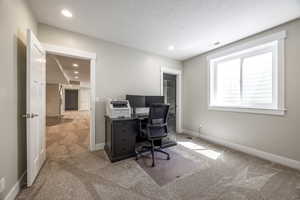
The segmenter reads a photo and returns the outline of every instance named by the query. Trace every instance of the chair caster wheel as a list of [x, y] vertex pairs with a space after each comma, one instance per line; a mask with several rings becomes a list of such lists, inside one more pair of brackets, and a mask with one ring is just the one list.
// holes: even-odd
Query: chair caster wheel
[[152, 167], [155, 167], [155, 164], [153, 162]]

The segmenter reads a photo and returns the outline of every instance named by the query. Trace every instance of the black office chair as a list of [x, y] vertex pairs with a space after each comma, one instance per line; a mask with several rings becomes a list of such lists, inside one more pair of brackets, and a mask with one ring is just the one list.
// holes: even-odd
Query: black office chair
[[138, 160], [139, 156], [144, 153], [147, 152], [151, 151], [152, 157], [152, 167], [156, 166], [155, 165], [155, 161], [154, 152], [159, 152], [164, 154], [167, 155], [167, 160], [171, 159], [170, 158], [170, 155], [166, 152], [162, 150], [161, 144], [161, 140], [168, 135], [168, 126], [167, 122], [169, 113], [169, 105], [165, 104], [154, 104], [150, 106], [148, 122], [145, 128], [141, 127], [140, 125], [140, 130], [141, 136], [145, 138], [150, 142], [150, 146], [143, 146], [141, 147], [141, 151], [136, 151], [136, 160]]

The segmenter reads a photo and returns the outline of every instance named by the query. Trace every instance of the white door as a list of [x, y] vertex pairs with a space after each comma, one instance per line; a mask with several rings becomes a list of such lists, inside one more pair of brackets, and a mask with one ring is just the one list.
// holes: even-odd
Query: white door
[[46, 97], [45, 99], [46, 91], [45, 85], [46, 79], [46, 72], [45, 51], [35, 36], [32, 31], [28, 30], [27, 37], [27, 112], [25, 116], [27, 119], [27, 185], [30, 186], [32, 185], [40, 170], [46, 158], [46, 153], [45, 134], [46, 130], [45, 121], [45, 105]]

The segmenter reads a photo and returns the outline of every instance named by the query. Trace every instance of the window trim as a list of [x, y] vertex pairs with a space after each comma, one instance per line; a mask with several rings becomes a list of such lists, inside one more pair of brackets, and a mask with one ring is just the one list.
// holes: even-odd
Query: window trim
[[[239, 112], [254, 113], [261, 114], [284, 115], [287, 109], [285, 109], [284, 85], [284, 42], [287, 35], [287, 31], [281, 31], [276, 33], [247, 42], [218, 52], [207, 56], [207, 68], [208, 80], [207, 84], [208, 104], [208, 110], [226, 111]], [[211, 105], [211, 95], [213, 90], [211, 88], [214, 84], [211, 79], [211, 63], [219, 60], [224, 61], [228, 55], [231, 59], [235, 57], [236, 53], [238, 57], [247, 53], [247, 50], [255, 48], [269, 43], [276, 42], [277, 40], [277, 44], [275, 48], [274, 57], [275, 61], [273, 67], [274, 72], [272, 77], [278, 80], [273, 82], [273, 87], [275, 87], [275, 92], [274, 89], [273, 101], [275, 97], [275, 101], [277, 105], [277, 108], [261, 108], [238, 106], [225, 106]], [[251, 54], [251, 50], [250, 52], [247, 54]]]

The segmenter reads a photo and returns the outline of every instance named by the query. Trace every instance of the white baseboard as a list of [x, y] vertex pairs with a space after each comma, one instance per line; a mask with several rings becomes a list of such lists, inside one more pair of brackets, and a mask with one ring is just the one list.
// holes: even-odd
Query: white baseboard
[[16, 183], [11, 189], [4, 199], [5, 200], [15, 200], [15, 199], [20, 191], [21, 189], [21, 184], [24, 178], [25, 178], [26, 173], [25, 171]]
[[242, 152], [270, 161], [276, 163], [292, 168], [300, 170], [300, 161], [295, 160], [281, 156], [266, 152], [259, 150], [246, 146], [243, 145], [230, 142], [223, 139], [218, 138], [211, 136], [205, 135], [195, 131], [189, 130], [184, 129], [183, 132], [189, 135], [201, 138], [208, 141], [236, 150]]
[[187, 134], [191, 136], [198, 137], [200, 137], [200, 133], [198, 132], [187, 129], [183, 129], [182, 132], [183, 133]]
[[95, 151], [99, 150], [103, 150], [105, 145], [105, 143], [98, 143], [100, 144], [96, 144], [95, 149]]
[[77, 111], [82, 112], [90, 111], [90, 109], [80, 109]]

